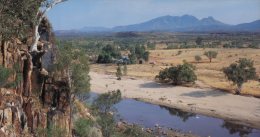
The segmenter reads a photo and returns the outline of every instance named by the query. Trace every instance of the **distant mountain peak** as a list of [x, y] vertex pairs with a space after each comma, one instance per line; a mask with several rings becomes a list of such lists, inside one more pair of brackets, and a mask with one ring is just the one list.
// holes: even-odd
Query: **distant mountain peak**
[[245, 23], [236, 25], [229, 25], [219, 21], [214, 18], [215, 17], [210, 16], [205, 18], [199, 19], [191, 15], [187, 14], [180, 16], [173, 16], [169, 15], [158, 17], [143, 23], [124, 26], [118, 26], [113, 28], [93, 27], [86, 27], [80, 30], [80, 31], [85, 32], [120, 32], [135, 31], [139, 32], [156, 31], [177, 32], [218, 32], [241, 31], [260, 32], [260, 20], [249, 23]]

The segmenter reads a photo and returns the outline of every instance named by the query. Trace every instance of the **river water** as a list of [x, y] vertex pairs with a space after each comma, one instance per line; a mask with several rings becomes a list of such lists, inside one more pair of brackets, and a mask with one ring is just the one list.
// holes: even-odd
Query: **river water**
[[[207, 137], [209, 136], [214, 137], [260, 137], [260, 129], [256, 129], [252, 128], [242, 125], [236, 124], [216, 118], [191, 113], [182, 111], [182, 110], [155, 105], [132, 99], [123, 99], [119, 103], [115, 105], [116, 111], [117, 109], [117, 114], [116, 118], [117, 120], [121, 119], [129, 123], [133, 123], [137, 124], [146, 128], [152, 128], [156, 125], [161, 126], [159, 127], [176, 129], [182, 132], [189, 132], [200, 136]], [[98, 96], [94, 93], [91, 93], [89, 98], [87, 102], [91, 102]]]

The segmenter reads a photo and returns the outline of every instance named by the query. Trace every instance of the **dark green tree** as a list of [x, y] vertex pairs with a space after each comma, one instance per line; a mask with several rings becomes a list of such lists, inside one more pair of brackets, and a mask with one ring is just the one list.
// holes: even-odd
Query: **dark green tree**
[[97, 63], [112, 63], [113, 61], [113, 59], [117, 59], [121, 57], [121, 54], [119, 50], [116, 46], [108, 44], [109, 45], [107, 45], [104, 47], [103, 47], [101, 52], [98, 57]]
[[170, 82], [174, 84], [175, 85], [180, 85], [186, 83], [194, 83], [197, 79], [197, 77], [194, 71], [195, 69], [195, 67], [193, 65], [186, 62], [183, 63], [185, 64], [175, 66], [168, 68], [165, 69], [159, 72], [159, 73], [160, 74], [155, 77], [161, 81], [159, 82]]
[[237, 86], [236, 94], [240, 94], [243, 84], [249, 80], [253, 80], [257, 78], [256, 72], [256, 68], [255, 70], [253, 60], [248, 59], [244, 58], [242, 58], [238, 61], [236, 62], [231, 64], [230, 66], [223, 68], [223, 71], [228, 80], [233, 82], [233, 84]]

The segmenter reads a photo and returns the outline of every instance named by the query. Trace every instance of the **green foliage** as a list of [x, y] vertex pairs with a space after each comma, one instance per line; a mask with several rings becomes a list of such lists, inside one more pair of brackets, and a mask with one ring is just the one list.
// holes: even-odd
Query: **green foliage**
[[142, 131], [141, 127], [138, 126], [138, 125], [135, 125], [131, 126], [127, 126], [126, 130], [124, 132], [124, 136], [129, 137], [149, 137], [152, 135], [150, 135], [144, 131]]
[[97, 63], [112, 63], [113, 61], [113, 59], [117, 59], [121, 57], [121, 54], [117, 47], [109, 44], [107, 45], [106, 46], [102, 48], [101, 54], [99, 54], [98, 58]]
[[199, 62], [203, 59], [198, 55], [197, 55], [194, 57], [197, 62]]
[[2, 87], [7, 84], [7, 81], [9, 77], [10, 76], [12, 71], [10, 69], [4, 68], [1, 64], [0, 67], [0, 87]]
[[129, 55], [130, 63], [132, 64], [136, 64], [137, 59], [145, 59], [143, 60], [147, 61], [149, 60], [149, 56], [150, 52], [148, 50], [147, 52], [145, 46], [141, 45], [136, 45], [130, 49], [131, 54]]
[[150, 50], [155, 50], [156, 46], [156, 45], [157, 44], [153, 43], [148, 42], [147, 44], [147, 48]]
[[14, 37], [19, 38], [23, 38], [27, 37], [29, 33], [33, 28], [32, 29], [32, 24], [34, 24], [36, 20], [38, 10], [43, 0], [1, 0], [0, 5], [0, 16], [1, 20], [0, 21], [0, 35], [2, 40], [9, 40]]
[[54, 64], [55, 71], [60, 71], [64, 73], [66, 73], [67, 70], [71, 70], [72, 90], [70, 90], [74, 93], [78, 93], [87, 92], [90, 90], [90, 76], [88, 75], [89, 71], [89, 65], [88, 58], [84, 52], [84, 51], [80, 49], [75, 47], [72, 43], [63, 43], [63, 45], [58, 47], [59, 49], [58, 58], [55, 65]]
[[136, 64], [137, 62], [137, 58], [135, 54], [133, 53], [132, 52], [129, 56], [130, 63], [132, 64]]
[[121, 91], [119, 90], [115, 90], [117, 91], [113, 91], [106, 93], [102, 94], [94, 101], [93, 106], [94, 108], [98, 110], [98, 112], [103, 113], [108, 113], [110, 111], [114, 104], [118, 103], [121, 99]]
[[121, 94], [120, 90], [115, 90], [117, 91], [114, 91], [102, 94], [94, 101], [93, 106], [94, 110], [96, 110], [98, 115], [99, 115], [99, 119], [97, 121], [98, 123], [101, 127], [102, 133], [104, 137], [109, 137], [114, 133], [115, 123], [113, 116], [110, 112], [113, 111], [113, 105], [117, 104], [121, 99]]
[[186, 62], [183, 63], [185, 64], [175, 66], [168, 68], [165, 69], [159, 72], [159, 75], [155, 76], [162, 82], [170, 82], [176, 85], [180, 85], [184, 83], [194, 83], [197, 79], [197, 77], [194, 71], [195, 69], [195, 67], [193, 65]]
[[97, 63], [112, 63], [113, 61], [113, 60], [112, 56], [108, 54], [103, 53], [99, 55], [97, 61]]
[[101, 127], [102, 135], [105, 137], [110, 137], [115, 131], [115, 122], [113, 117], [114, 116], [109, 114], [103, 113], [102, 114], [101, 112], [100, 117], [97, 121], [97, 122]]
[[203, 54], [209, 58], [210, 62], [212, 62], [212, 59], [217, 57], [218, 53], [219, 52], [213, 51], [207, 51]]
[[237, 85], [238, 90], [235, 92], [238, 94], [240, 94], [242, 87], [243, 84], [249, 80], [253, 80], [257, 78], [256, 72], [256, 68], [255, 70], [253, 60], [248, 59], [244, 58], [242, 58], [238, 61], [236, 62], [231, 64], [230, 66], [223, 68], [223, 71], [227, 78], [229, 80], [233, 82], [233, 84]]
[[89, 136], [90, 131], [94, 124], [94, 122], [88, 119], [84, 118], [80, 118], [76, 120], [74, 124], [74, 127], [77, 135], [79, 135], [81, 137], [91, 137], [93, 136]]

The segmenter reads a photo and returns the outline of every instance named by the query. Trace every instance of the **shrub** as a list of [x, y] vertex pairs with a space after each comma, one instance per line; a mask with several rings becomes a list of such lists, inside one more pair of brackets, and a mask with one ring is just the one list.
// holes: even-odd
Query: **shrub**
[[8, 69], [3, 67], [3, 66], [0, 65], [0, 87], [4, 86], [7, 82], [8, 79], [11, 74], [11, 70]]
[[175, 55], [177, 56], [181, 54], [183, 52], [181, 51], [177, 51], [179, 52]]
[[115, 122], [113, 116], [110, 112], [111, 112], [114, 107], [112, 106], [118, 103], [121, 99], [121, 94], [120, 90], [115, 90], [117, 91], [114, 91], [102, 94], [94, 101], [93, 106], [94, 110], [96, 110], [98, 115], [100, 116], [98, 120], [97, 121], [98, 123], [101, 127], [102, 133], [104, 137], [110, 137], [113, 132], [114, 132]]
[[194, 57], [197, 62], [199, 62], [203, 59], [198, 55], [197, 55]]
[[117, 80], [121, 80], [122, 74], [121, 66], [119, 65], [118, 65], [116, 73]]
[[165, 69], [159, 72], [159, 75], [155, 76], [161, 81], [159, 82], [170, 82], [176, 85], [180, 85], [184, 83], [194, 83], [197, 79], [197, 77], [194, 71], [195, 69], [195, 67], [193, 65], [186, 62], [183, 63], [185, 64], [175, 66], [168, 68]]
[[149, 137], [152, 135], [150, 135], [144, 131], [143, 132], [142, 128], [137, 125], [133, 125], [131, 126], [127, 126], [124, 132], [124, 135], [127, 137]]
[[103, 47], [101, 52], [98, 57], [97, 63], [112, 63], [113, 61], [113, 59], [120, 58], [121, 55], [119, 50], [114, 46], [110, 45], [105, 45], [107, 46]]
[[249, 80], [252, 80], [257, 78], [256, 71], [255, 67], [254, 69], [254, 64], [252, 60], [244, 58], [242, 58], [238, 61], [236, 62], [231, 64], [230, 66], [223, 68], [223, 71], [227, 78], [229, 80], [233, 82], [233, 84], [237, 86], [236, 94], [240, 94], [243, 84]]
[[112, 57], [111, 55], [104, 53], [103, 53], [99, 55], [97, 61], [97, 63], [112, 63], [113, 62]]
[[94, 122], [90, 120], [85, 118], [79, 118], [79, 119], [75, 121], [74, 125], [76, 134], [80, 136], [81, 137], [92, 137], [88, 135], [90, 134], [89, 133], [91, 129], [92, 128], [94, 123], [92, 123]]
[[203, 54], [208, 57], [210, 61], [211, 63], [212, 61], [212, 59], [217, 57], [217, 54], [219, 54], [215, 51], [208, 51]]

